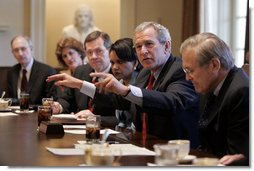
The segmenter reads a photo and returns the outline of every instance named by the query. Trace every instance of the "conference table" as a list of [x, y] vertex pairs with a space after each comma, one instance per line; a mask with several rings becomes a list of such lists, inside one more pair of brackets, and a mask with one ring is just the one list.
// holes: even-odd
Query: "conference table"
[[[65, 156], [53, 154], [46, 149], [46, 147], [59, 148], [74, 148], [74, 144], [81, 140], [85, 140], [85, 135], [81, 134], [71, 134], [69, 133], [49, 135], [38, 130], [37, 112], [34, 112], [26, 114], [17, 114], [9, 115], [5, 112], [0, 112], [0, 165], [5, 166], [73, 166], [78, 167], [85, 163], [85, 159], [84, 155], [65, 155]], [[147, 135], [145, 145], [142, 139], [142, 134], [139, 132], [133, 132], [125, 129], [118, 131], [121, 133], [115, 134], [111, 134], [107, 140], [110, 141], [116, 141], [125, 144], [131, 144], [153, 150], [153, 145], [157, 143], [167, 143], [167, 140], [163, 140], [155, 136]], [[147, 163], [154, 163], [154, 155], [147, 155], [141, 156], [132, 155], [130, 156], [122, 156], [119, 160], [120, 166], [147, 166]], [[64, 124], [85, 124], [85, 121], [72, 121], [68, 122], [68, 119], [56, 119], [51, 121]], [[198, 157], [212, 157], [212, 155], [201, 152], [200, 151], [191, 149], [190, 154], [196, 155]], [[114, 126], [104, 125], [104, 128], [108, 127], [114, 130]]]

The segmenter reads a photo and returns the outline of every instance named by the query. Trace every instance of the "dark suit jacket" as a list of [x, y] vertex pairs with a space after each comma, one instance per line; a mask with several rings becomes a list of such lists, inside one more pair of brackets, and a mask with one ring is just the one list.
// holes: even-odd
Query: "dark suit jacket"
[[215, 103], [210, 111], [209, 120], [207, 128], [201, 135], [202, 148], [220, 157], [221, 157], [227, 154], [243, 154], [248, 157], [249, 155], [249, 78], [243, 70], [235, 67], [231, 69], [223, 84], [221, 89], [217, 97]]
[[[28, 84], [28, 93], [30, 94], [30, 98], [29, 100], [30, 104], [41, 104], [42, 102], [42, 98], [47, 97], [51, 97], [52, 95], [55, 100], [56, 98], [56, 87], [52, 84], [55, 84], [53, 82], [49, 83], [46, 82], [47, 77], [51, 75], [56, 74], [56, 70], [47, 65], [34, 60], [33, 67], [32, 65], [31, 73]], [[17, 95], [17, 85], [19, 76], [20, 68], [21, 70], [21, 66], [20, 64], [16, 64], [8, 71], [7, 75], [8, 93], [9, 97], [13, 98], [13, 102], [17, 104], [18, 104]]]
[[136, 80], [136, 84], [135, 85], [142, 88], [143, 98], [143, 107], [136, 106], [137, 108], [136, 124], [137, 128], [141, 130], [141, 113], [146, 111], [147, 115], [148, 132], [153, 135], [166, 139], [191, 139], [191, 146], [195, 147], [199, 144], [198, 139], [197, 130], [197, 126], [199, 115], [199, 96], [197, 95], [191, 82], [186, 81], [184, 72], [182, 69], [182, 61], [180, 57], [175, 57], [171, 55], [161, 72], [159, 76], [154, 85], [153, 91], [147, 90], [145, 88], [147, 84], [150, 75], [150, 71], [145, 69], [141, 70]]
[[[77, 112], [81, 110], [88, 109], [88, 101], [90, 97], [82, 93], [81, 93], [79, 89], [66, 88], [65, 90], [59, 98], [58, 101], [62, 106], [63, 108], [63, 113]], [[94, 104], [94, 108], [93, 113], [98, 115], [107, 116], [115, 116], [115, 108], [111, 105], [105, 105], [103, 104], [105, 100], [105, 99], [101, 101], [96, 101]], [[82, 80], [84, 80], [90, 82], [92, 81], [92, 77], [89, 76], [90, 73], [95, 71], [94, 70], [90, 65], [91, 64], [88, 64], [77, 67], [76, 69], [73, 76]]]

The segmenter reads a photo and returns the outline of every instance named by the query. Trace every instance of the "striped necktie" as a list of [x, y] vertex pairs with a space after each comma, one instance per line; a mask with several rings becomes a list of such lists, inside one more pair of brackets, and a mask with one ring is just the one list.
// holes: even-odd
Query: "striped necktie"
[[26, 69], [24, 69], [22, 70], [22, 74], [21, 87], [21, 92], [26, 92], [27, 90], [27, 80], [26, 73], [27, 73]]

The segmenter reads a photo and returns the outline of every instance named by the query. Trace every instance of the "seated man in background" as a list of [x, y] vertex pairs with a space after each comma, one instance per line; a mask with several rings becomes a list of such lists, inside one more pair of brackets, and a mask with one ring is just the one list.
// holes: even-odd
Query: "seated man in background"
[[[111, 73], [111, 67], [109, 57], [109, 49], [112, 43], [109, 35], [103, 32], [99, 31], [94, 31], [88, 35], [84, 43], [86, 55], [88, 59], [89, 63], [88, 64], [77, 67], [73, 75], [73, 77], [84, 80], [90, 83], [101, 80], [92, 79], [89, 74], [92, 72], [100, 72]], [[112, 106], [102, 106], [104, 102], [93, 103], [91, 98], [86, 95], [81, 93], [78, 89], [66, 88], [62, 94], [54, 104], [53, 112], [54, 114], [63, 113], [69, 113], [73, 112], [78, 114], [76, 115], [91, 114], [95, 114], [104, 116], [115, 116], [115, 108]]]
[[42, 98], [47, 97], [52, 97], [56, 100], [56, 87], [51, 83], [46, 82], [46, 78], [51, 75], [56, 74], [56, 70], [49, 66], [45, 64], [39, 62], [34, 59], [33, 52], [33, 47], [32, 42], [30, 38], [26, 36], [21, 35], [14, 37], [11, 41], [11, 49], [14, 56], [19, 63], [15, 65], [7, 72], [7, 93], [9, 97], [13, 98], [13, 104], [16, 105], [18, 104], [18, 100], [21, 92], [26, 92], [30, 94], [29, 103], [32, 104], [42, 104]]
[[205, 151], [213, 154], [221, 158], [219, 163], [226, 165], [248, 165], [249, 161], [249, 78], [243, 70], [235, 66], [233, 56], [231, 51], [224, 41], [212, 33], [202, 33], [189, 38], [182, 43], [180, 50], [183, 60], [183, 68], [186, 74], [186, 79], [192, 82], [195, 88], [196, 92], [208, 95], [207, 101], [202, 115], [199, 120], [199, 129], [200, 133], [201, 149]]

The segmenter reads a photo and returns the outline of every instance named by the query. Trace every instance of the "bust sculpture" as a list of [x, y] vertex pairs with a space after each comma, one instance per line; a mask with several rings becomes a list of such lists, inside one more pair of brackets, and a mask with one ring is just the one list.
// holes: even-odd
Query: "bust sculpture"
[[94, 26], [93, 19], [93, 15], [91, 10], [87, 5], [83, 4], [82, 4], [78, 6], [79, 7], [75, 10], [74, 23], [75, 24], [68, 25], [63, 28], [63, 37], [65, 38], [72, 37], [76, 39], [82, 43], [83, 45], [85, 39], [88, 34], [96, 30], [100, 30], [98, 27]]

